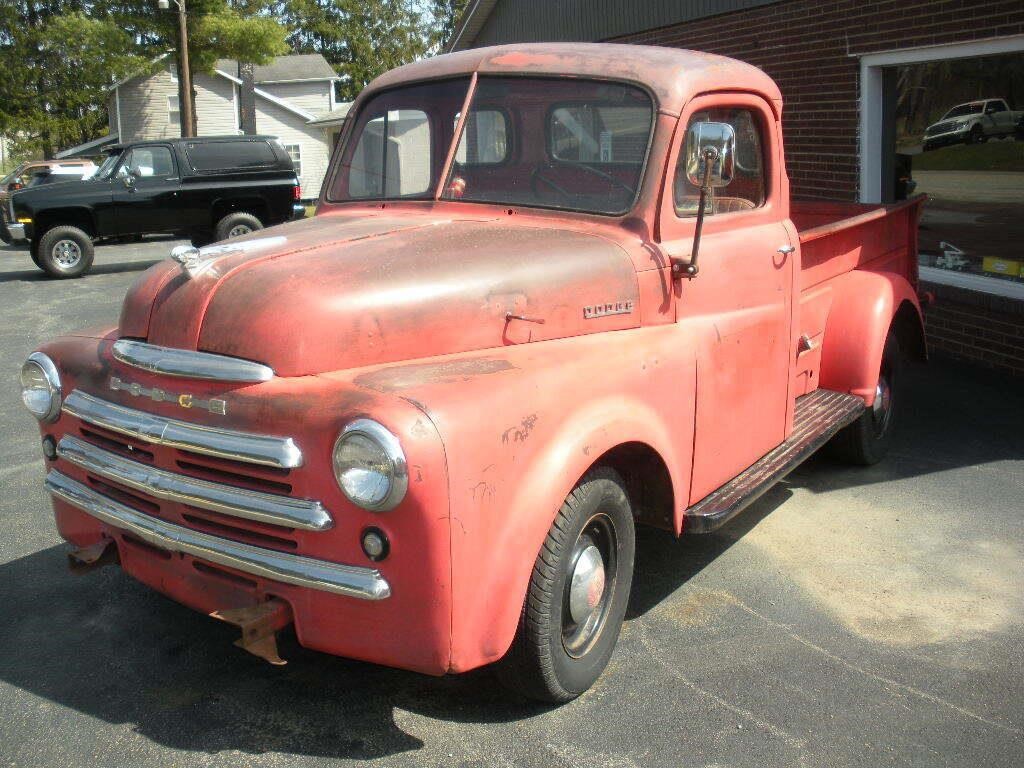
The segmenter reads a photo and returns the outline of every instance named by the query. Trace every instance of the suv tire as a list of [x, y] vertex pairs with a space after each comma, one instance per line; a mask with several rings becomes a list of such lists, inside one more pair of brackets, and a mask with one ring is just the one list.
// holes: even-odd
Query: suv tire
[[38, 265], [51, 276], [59, 279], [80, 277], [90, 269], [94, 258], [94, 247], [90, 236], [78, 227], [63, 225], [48, 229], [38, 241], [37, 253]]
[[604, 670], [616, 645], [629, 599], [633, 571], [635, 536], [631, 505], [619, 475], [607, 466], [589, 471], [567, 497], [553, 523], [535, 562], [515, 639], [508, 653], [495, 668], [499, 678], [506, 686], [531, 699], [555, 703], [569, 701], [590, 688]]
[[235, 212], [225, 216], [215, 225], [214, 236], [216, 241], [226, 240], [263, 229], [263, 224], [256, 216], [243, 212]]

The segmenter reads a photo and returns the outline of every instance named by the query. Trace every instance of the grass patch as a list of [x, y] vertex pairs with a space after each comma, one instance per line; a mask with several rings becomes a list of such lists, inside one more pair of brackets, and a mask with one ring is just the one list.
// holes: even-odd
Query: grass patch
[[913, 170], [936, 171], [1024, 171], [1024, 141], [990, 141], [982, 144], [949, 146], [922, 153], [913, 157]]

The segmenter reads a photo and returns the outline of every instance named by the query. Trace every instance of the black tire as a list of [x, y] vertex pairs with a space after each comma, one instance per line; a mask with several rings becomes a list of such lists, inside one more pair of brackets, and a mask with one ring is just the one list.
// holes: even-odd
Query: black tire
[[220, 241], [263, 229], [263, 224], [256, 216], [243, 212], [237, 212], [226, 215], [216, 225], [214, 231], [215, 240]]
[[981, 126], [976, 124], [971, 129], [969, 133], [967, 143], [972, 144], [976, 144], [983, 143], [985, 140], [984, 132]]
[[94, 245], [88, 234], [76, 227], [66, 226], [56, 226], [46, 231], [38, 241], [38, 263], [50, 276], [61, 279], [80, 277], [90, 269], [94, 258]]
[[[589, 471], [564, 501], [535, 562], [517, 633], [509, 652], [497, 666], [498, 676], [506, 686], [529, 698], [552, 703], [567, 702], [589, 689], [606, 667], [616, 643], [628, 603], [633, 571], [635, 536], [631, 505], [620, 476], [608, 467]], [[591, 550], [598, 550], [603, 587], [599, 594], [593, 587], [601, 578], [577, 581], [581, 589], [572, 591], [573, 576], [586, 572], [585, 565], [596, 563]]]
[[836, 435], [831, 444], [834, 455], [846, 462], [865, 466], [876, 464], [885, 457], [889, 449], [898, 419], [898, 411], [902, 398], [901, 394], [903, 358], [901, 349], [896, 335], [890, 330], [885, 344], [874, 405], [866, 409], [857, 420]]

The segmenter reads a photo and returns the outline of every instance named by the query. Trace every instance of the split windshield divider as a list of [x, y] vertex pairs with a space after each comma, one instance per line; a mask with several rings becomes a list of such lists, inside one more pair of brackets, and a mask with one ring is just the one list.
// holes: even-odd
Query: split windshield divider
[[455, 129], [453, 139], [449, 147], [445, 162], [439, 175], [438, 182], [433, 199], [436, 201], [440, 200], [448, 183], [452, 165], [462, 139], [462, 135], [475, 92], [478, 79], [478, 74], [475, 70], [471, 75], [462, 107]]

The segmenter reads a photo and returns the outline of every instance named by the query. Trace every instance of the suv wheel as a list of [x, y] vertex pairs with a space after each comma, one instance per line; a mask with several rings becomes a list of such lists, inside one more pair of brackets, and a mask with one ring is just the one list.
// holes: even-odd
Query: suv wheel
[[263, 229], [263, 224], [258, 218], [251, 214], [242, 212], [227, 214], [215, 225], [215, 239], [219, 241], [241, 236], [256, 231]]
[[38, 242], [38, 264], [51, 276], [57, 278], [76, 278], [87, 272], [93, 263], [94, 249], [91, 238], [81, 229], [71, 226], [56, 226], [45, 232]]
[[633, 569], [635, 538], [631, 506], [619, 475], [608, 467], [589, 471], [565, 500], [537, 557], [513, 646], [495, 669], [505, 685], [530, 698], [555, 703], [569, 701], [587, 690], [604, 670], [614, 650], [628, 603]]

